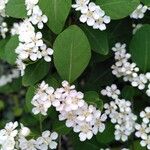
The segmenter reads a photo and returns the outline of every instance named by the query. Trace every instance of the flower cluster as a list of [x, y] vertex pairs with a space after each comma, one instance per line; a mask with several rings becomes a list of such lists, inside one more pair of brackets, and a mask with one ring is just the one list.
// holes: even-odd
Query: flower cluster
[[135, 122], [137, 118], [132, 112], [131, 106], [131, 102], [124, 99], [119, 99], [118, 96], [120, 95], [120, 91], [116, 88], [116, 85], [112, 85], [111, 87], [107, 86], [106, 89], [105, 89], [101, 91], [102, 95], [110, 97], [114, 100], [109, 103], [104, 104], [105, 112], [109, 117], [110, 118], [112, 123], [115, 124], [115, 138], [116, 140], [120, 140], [124, 141], [128, 140], [128, 138], [134, 131]]
[[48, 19], [46, 15], [43, 15], [43, 13], [41, 9], [39, 8], [38, 3], [39, 0], [25, 0], [26, 7], [27, 11], [27, 15], [29, 16], [29, 20], [33, 25], [37, 25], [38, 28], [41, 29], [44, 27], [44, 22], [45, 24], [48, 20]]
[[15, 51], [18, 55], [17, 61], [16, 62], [18, 66], [22, 73], [22, 75], [24, 74], [25, 66], [26, 66], [24, 62], [28, 60], [29, 58], [32, 61], [37, 61], [39, 59], [44, 58], [45, 61], [50, 62], [51, 60], [51, 55], [53, 54], [53, 50], [51, 48], [47, 48], [47, 47], [44, 43], [42, 39], [42, 33], [40, 32], [35, 33], [35, 29], [31, 23], [27, 18], [26, 20], [25, 20], [19, 24], [20, 25], [15, 24], [13, 29], [11, 30], [12, 34], [18, 34], [19, 38], [19, 42], [20, 42], [18, 46]]
[[[132, 63], [128, 60], [130, 60], [131, 56], [130, 54], [126, 52], [126, 44], [116, 43], [114, 48], [113, 46], [112, 50], [115, 52], [115, 64], [110, 67], [114, 70], [112, 72], [115, 76], [119, 77], [123, 77], [124, 82], [125, 81], [129, 81], [133, 87], [139, 87], [137, 88], [141, 90], [145, 89], [146, 85], [148, 84], [150, 80], [150, 73], [148, 72], [145, 74], [138, 74], [139, 70], [135, 63]], [[150, 95], [150, 84], [149, 84], [146, 93], [149, 97]]]
[[106, 29], [106, 23], [107, 25], [110, 21], [110, 17], [104, 14], [106, 13], [101, 9], [99, 5], [97, 5], [93, 2], [91, 2], [88, 0], [76, 0], [76, 4], [73, 4], [72, 7], [75, 8], [76, 11], [80, 11], [81, 12], [80, 21], [83, 23], [87, 23], [88, 26], [92, 26], [94, 30], [95, 29], [104, 30]]
[[148, 146], [147, 147], [147, 149], [150, 149], [150, 107], [146, 107], [144, 111], [141, 111], [140, 116], [142, 120], [142, 123], [141, 124], [137, 123], [136, 122], [135, 129], [136, 129], [135, 136], [139, 138], [141, 138], [141, 142], [140, 143], [142, 147]]
[[0, 3], [0, 16], [5, 17], [6, 17], [5, 10], [6, 4], [7, 4], [9, 0], [1, 0]]
[[2, 75], [0, 78], [0, 87], [12, 82], [14, 78], [15, 79], [18, 78], [20, 75], [19, 71], [16, 69], [12, 69], [11, 72], [13, 72], [7, 75]]
[[[19, 39], [19, 44], [16, 49], [15, 51], [17, 54], [17, 58], [16, 63], [20, 71], [21, 71], [21, 75], [24, 75], [24, 71], [26, 67], [26, 63], [29, 61], [27, 60], [36, 61], [42, 58], [47, 62], [50, 62], [51, 60], [51, 55], [53, 54], [53, 50], [52, 49], [47, 47], [45, 43], [43, 41], [43, 36], [41, 32], [37, 32], [35, 31], [35, 27], [32, 25], [36, 25], [39, 29], [42, 29], [44, 26], [44, 22], [45, 24], [48, 20], [47, 16], [43, 14], [42, 10], [39, 8], [38, 3], [39, 0], [25, 0], [25, 3], [27, 11], [28, 18], [27, 18], [22, 22], [18, 23], [14, 23], [12, 28], [10, 32], [12, 36], [14, 35], [18, 35]], [[6, 25], [8, 24], [4, 23], [0, 27], [0, 33], [2, 34], [3, 38], [5, 38], [5, 34], [8, 30]], [[5, 0], [5, 4], [6, 4], [6, 0]], [[5, 9], [4, 5], [3, 8], [4, 9]], [[4, 3], [4, 1], [1, 2]]]
[[4, 40], [6, 38], [6, 34], [8, 31], [7, 23], [6, 22], [2, 22], [0, 25], [0, 34]]
[[141, 4], [139, 5], [138, 6], [133, 12], [130, 16], [132, 18], [137, 19], [141, 19], [145, 16], [144, 15], [148, 9], [148, 7]]
[[71, 87], [67, 81], [63, 81], [62, 83], [62, 87], [55, 90], [43, 81], [39, 86], [34, 97], [33, 98], [31, 103], [32, 103], [34, 107], [32, 110], [33, 113], [36, 114], [40, 113], [44, 115], [46, 115], [48, 110], [49, 109], [51, 105], [55, 107], [58, 112], [60, 113], [59, 117], [59, 121], [66, 120], [66, 126], [68, 127], [72, 127], [74, 131], [75, 132], [79, 133], [79, 136], [81, 141], [85, 141], [86, 139], [90, 139], [99, 132], [103, 132], [105, 128], [105, 124], [103, 123], [107, 118], [106, 114], [101, 114], [101, 111], [96, 109], [93, 105], [88, 105], [84, 100], [84, 94], [75, 90], [75, 86], [73, 84]]
[[17, 149], [24, 150], [47, 150], [48, 148], [52, 149], [56, 149], [57, 147], [57, 142], [55, 141], [58, 137], [58, 134], [55, 132], [51, 133], [50, 131], [44, 131], [42, 134], [42, 136], [37, 138], [36, 140], [32, 139], [28, 140], [27, 137], [28, 137], [30, 133], [30, 129], [26, 127], [25, 128], [23, 124], [20, 124], [20, 128], [18, 129], [17, 129], [19, 125], [18, 122], [9, 122], [11, 123], [7, 123], [4, 129], [0, 130], [0, 144], [1, 150], [19, 150]]

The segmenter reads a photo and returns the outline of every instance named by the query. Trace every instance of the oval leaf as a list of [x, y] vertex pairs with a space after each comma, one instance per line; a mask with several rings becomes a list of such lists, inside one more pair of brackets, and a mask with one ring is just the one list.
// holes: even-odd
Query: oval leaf
[[33, 85], [39, 81], [46, 76], [49, 70], [50, 64], [44, 61], [45, 60], [41, 60], [33, 64], [27, 66], [26, 70], [25, 71], [25, 76], [24, 74], [23, 79], [22, 81], [24, 86], [28, 86]]
[[145, 25], [139, 29], [134, 36], [130, 44], [130, 51], [132, 58], [132, 59], [137, 65], [140, 69], [141, 71], [145, 72], [150, 71], [150, 60], [149, 62], [150, 58], [150, 36], [149, 38], [150, 32], [150, 25]]
[[19, 43], [18, 36], [12, 36], [5, 46], [5, 58], [7, 62], [11, 64], [15, 64], [17, 56], [16, 52], [15, 54], [15, 49], [16, 49]]
[[27, 17], [26, 6], [25, 5], [25, 1], [23, 0], [9, 0], [6, 6], [6, 14], [11, 17], [18, 18], [23, 18]]
[[141, 2], [145, 5], [150, 6], [150, 0], [141, 0]]
[[85, 100], [88, 104], [93, 105], [101, 110], [103, 109], [103, 102], [99, 97], [98, 93], [94, 91], [89, 91], [85, 93]]
[[111, 17], [111, 19], [120, 19], [126, 17], [132, 13], [136, 8], [139, 4], [140, 3], [139, 0], [96, 0], [96, 3], [100, 5], [101, 8], [105, 11], [107, 15]]
[[55, 33], [57, 34], [61, 32], [63, 28], [69, 13], [71, 6], [71, 0], [40, 0], [39, 3], [39, 5], [43, 12], [47, 15], [48, 19], [49, 20], [47, 24], [50, 29]]
[[96, 136], [97, 141], [102, 144], [107, 144], [112, 142], [115, 138], [114, 133], [115, 129], [113, 124], [109, 122], [106, 123], [106, 128], [103, 133], [98, 133]]
[[108, 42], [107, 33], [105, 32], [103, 32], [99, 30], [94, 30], [90, 27], [83, 25], [81, 27], [85, 33], [86, 34], [91, 46], [92, 50], [98, 53], [103, 55], [107, 55], [109, 50]]
[[82, 73], [87, 66], [89, 62], [91, 55], [90, 46], [87, 38], [82, 30], [78, 27], [74, 25], [68, 28], [58, 36], [54, 44], [54, 52], [55, 50], [54, 57], [54, 62], [58, 72], [62, 78], [69, 81], [70, 82], [72, 82], [78, 78]]

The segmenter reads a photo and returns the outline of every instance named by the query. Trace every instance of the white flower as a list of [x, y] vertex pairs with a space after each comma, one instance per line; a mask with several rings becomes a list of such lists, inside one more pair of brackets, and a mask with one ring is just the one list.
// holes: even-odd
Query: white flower
[[45, 116], [46, 114], [47, 116], [47, 112], [49, 108], [50, 108], [53, 101], [55, 100], [54, 96], [53, 92], [54, 94], [54, 90], [53, 88], [48, 86], [48, 84], [47, 84], [43, 81], [39, 86], [39, 88], [38, 88], [36, 93], [31, 102], [34, 107], [32, 110], [32, 111], [35, 115], [40, 113]]
[[32, 11], [34, 7], [39, 1], [40, 0], [25, 0], [26, 7], [27, 11], [27, 15], [29, 15], [29, 17], [32, 13]]
[[37, 150], [36, 147], [36, 141], [34, 139], [28, 140], [24, 138], [21, 138], [17, 141], [19, 141], [19, 148], [22, 150]]
[[136, 9], [130, 16], [132, 18], [136, 19], [140, 19], [144, 17], [144, 15], [148, 8], [147, 6], [143, 6], [141, 3]]
[[5, 10], [6, 4], [7, 4], [9, 0], [0, 0], [0, 16], [5, 17], [6, 17]]
[[0, 140], [0, 144], [1, 150], [15, 150], [15, 141], [13, 137], [6, 137], [8, 138], [1, 143], [1, 138]]
[[144, 111], [141, 111], [140, 116], [143, 120], [144, 123], [147, 124], [149, 123], [150, 119], [150, 107], [146, 107]]
[[47, 47], [44, 43], [40, 48], [41, 50], [41, 54], [43, 58], [44, 56], [44, 60], [47, 62], [50, 62], [51, 61], [51, 57], [49, 56], [53, 55], [53, 51], [54, 53], [53, 49], [49, 48], [47, 48]]
[[10, 31], [11, 35], [13, 36], [14, 35], [18, 35], [19, 33], [19, 31], [20, 23], [14, 23]]
[[85, 13], [88, 9], [88, 7], [87, 6], [90, 0], [75, 0], [76, 4], [74, 4], [73, 3], [72, 8], [75, 8], [76, 11], [81, 11], [81, 13]]
[[[79, 19], [82, 23], [87, 23], [88, 26], [93, 26], [94, 29], [104, 30], [106, 29], [106, 25], [104, 24], [108, 24], [110, 21], [110, 17], [105, 15], [105, 12], [100, 8], [101, 7], [97, 5], [93, 2], [91, 2], [87, 4], [83, 4], [84, 3], [83, 0], [81, 0], [78, 2], [79, 4], [72, 5], [74, 6], [72, 7], [77, 9], [75, 10], [81, 10], [81, 15]], [[81, 2], [82, 4], [80, 4]]]
[[8, 31], [7, 23], [6, 22], [2, 22], [2, 24], [0, 26], [0, 34], [4, 40], [6, 38], [6, 34]]
[[147, 137], [150, 132], [150, 127], [148, 126], [146, 126], [148, 125], [143, 122], [140, 126], [140, 124], [135, 124], [135, 129], [137, 130], [135, 134], [138, 138], [140, 138], [144, 140], [148, 138]]
[[135, 122], [137, 118], [132, 112], [131, 107], [131, 102], [127, 101], [123, 99], [119, 99], [119, 98], [112, 101], [108, 104], [109, 103], [104, 104], [105, 112], [106, 116], [107, 114], [111, 120], [112, 123], [115, 124], [115, 139], [118, 140], [126, 141], [131, 134], [133, 131], [134, 133]]
[[17, 58], [16, 63], [16, 64], [18, 68], [21, 72], [21, 76], [23, 76], [25, 72], [26, 64], [24, 63], [23, 62], [21, 59]]
[[118, 87], [114, 84], [110, 85], [112, 86], [107, 86], [106, 89], [102, 90], [101, 93], [102, 95], [106, 96], [107, 94], [108, 97], [112, 97], [113, 99], [117, 99], [118, 97], [119, 94], [120, 96], [120, 90], [116, 88]]
[[150, 136], [148, 136], [147, 139], [141, 141], [140, 143], [142, 147], [148, 146], [147, 147], [148, 150], [150, 149]]
[[20, 75], [19, 71], [16, 69], [12, 69], [10, 74], [6, 75], [2, 75], [0, 78], [0, 87], [12, 82], [14, 78], [15, 79], [18, 78]]
[[35, 28], [34, 27], [29, 20], [30, 19], [25, 19], [24, 21], [20, 23], [15, 25], [14, 29], [10, 32], [12, 32], [12, 34], [17, 34], [19, 37], [19, 44], [15, 50], [16, 54], [18, 54], [16, 62], [17, 65], [19, 70], [21, 71], [21, 75], [24, 75], [24, 71], [26, 67], [25, 61], [27, 60], [36, 61], [42, 58], [43, 57], [46, 62], [50, 62], [51, 60], [51, 55], [53, 54], [53, 50], [51, 48], [47, 48], [47, 47], [44, 43], [42, 38], [43, 36], [41, 32], [35, 32]]
[[21, 130], [20, 128], [19, 134], [22, 138], [23, 135], [23, 137], [27, 137], [30, 133], [30, 129], [26, 127], [21, 123], [20, 126], [21, 124]]
[[29, 19], [32, 23], [33, 25], [37, 25], [39, 29], [43, 29], [44, 26], [43, 23], [46, 23], [48, 20], [47, 16], [45, 14], [44, 16], [41, 10], [38, 5], [34, 6], [33, 9], [32, 15]]
[[39, 137], [36, 141], [36, 147], [41, 150], [47, 150], [49, 146], [50, 149], [56, 149], [58, 144], [56, 144], [58, 143], [54, 141], [58, 138], [58, 134], [56, 132], [52, 132], [52, 133], [49, 131], [45, 131], [42, 133], [42, 137]]

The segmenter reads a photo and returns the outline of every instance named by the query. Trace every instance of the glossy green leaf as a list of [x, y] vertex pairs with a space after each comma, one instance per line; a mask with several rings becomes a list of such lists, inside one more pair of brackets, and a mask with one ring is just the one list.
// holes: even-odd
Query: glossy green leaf
[[125, 86], [121, 92], [122, 98], [126, 99], [127, 100], [133, 100], [134, 94], [135, 96], [135, 91], [133, 87], [131, 86]]
[[90, 45], [87, 38], [82, 30], [78, 27], [74, 25], [72, 25], [59, 35], [56, 40], [54, 44], [54, 60], [55, 66], [60, 76], [64, 79], [70, 81], [68, 82], [72, 82], [75, 80], [80, 76], [87, 66], [91, 57]]
[[26, 9], [25, 2], [24, 0], [9, 0], [6, 6], [6, 14], [11, 17], [18, 18], [26, 18], [27, 17], [27, 13]]
[[33, 64], [27, 66], [27, 68], [25, 70], [25, 76], [24, 74], [23, 79], [22, 81], [24, 86], [28, 86], [33, 85], [42, 79], [46, 76], [48, 72], [50, 67], [50, 63], [48, 63], [43, 60], [39, 60], [39, 61]]
[[140, 144], [140, 141], [136, 140], [138, 141], [134, 141], [132, 146], [130, 147], [131, 149], [134, 148], [136, 150], [147, 150], [147, 148], [146, 147], [142, 147]]
[[0, 59], [5, 60], [6, 59], [5, 56], [5, 46], [7, 43], [9, 39], [2, 39], [4, 40], [0, 40]]
[[141, 2], [145, 5], [150, 6], [150, 0], [141, 0]]
[[89, 92], [85, 92], [85, 97], [84, 98], [85, 100], [88, 104], [93, 105], [101, 110], [103, 109], [103, 101], [99, 98], [99, 94], [97, 92], [93, 91], [87, 91]]
[[114, 125], [112, 123], [108, 122], [106, 123], [106, 127], [103, 133], [98, 133], [96, 136], [98, 142], [103, 144], [107, 144], [112, 142], [115, 138], [114, 135], [114, 130], [115, 132]]
[[48, 23], [47, 24], [50, 29], [55, 33], [57, 34], [61, 32], [63, 28], [69, 13], [71, 6], [71, 0], [40, 0], [39, 3], [39, 5], [43, 12], [47, 15], [48, 19]]
[[36, 87], [34, 86], [30, 86], [32, 87], [29, 87], [26, 94], [26, 99], [25, 97], [26, 101], [26, 106], [29, 112], [31, 112], [31, 111], [33, 107], [33, 104], [32, 106], [31, 101], [34, 95], [35, 95]]
[[60, 135], [64, 135], [68, 134], [71, 130], [71, 128], [67, 128], [64, 121], [63, 122], [61, 121], [55, 121], [53, 124], [53, 128], [52, 126], [53, 130], [54, 131], [55, 131]]
[[12, 36], [9, 40], [5, 46], [5, 58], [7, 62], [11, 64], [15, 64], [17, 56], [16, 52], [15, 54], [15, 49], [16, 49], [19, 43], [18, 36]]
[[4, 86], [0, 87], [0, 93], [10, 94], [11, 93], [16, 92], [21, 89], [22, 85], [21, 78], [17, 78], [19, 79], [15, 79], [10, 83]]
[[111, 17], [111, 19], [120, 19], [126, 17], [132, 13], [136, 8], [139, 5], [140, 1], [138, 0], [96, 0], [96, 3], [100, 5], [99, 6], [107, 13], [105, 14]]
[[85, 33], [86, 34], [91, 46], [92, 50], [98, 53], [103, 55], [107, 55], [109, 51], [108, 39], [107, 34], [107, 33], [103, 31], [103, 32], [99, 30], [95, 30], [90, 27], [83, 25], [81, 27]]
[[133, 38], [130, 44], [130, 51], [132, 58], [133, 62], [135, 62], [140, 69], [141, 71], [146, 72], [150, 71], [150, 36], [149, 38], [150, 32], [150, 25], [145, 25], [139, 29], [133, 37]]

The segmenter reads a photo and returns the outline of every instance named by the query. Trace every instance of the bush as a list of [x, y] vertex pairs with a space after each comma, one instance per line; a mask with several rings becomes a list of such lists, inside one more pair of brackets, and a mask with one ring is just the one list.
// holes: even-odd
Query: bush
[[89, 150], [130, 149], [137, 150], [150, 149], [150, 109], [149, 105], [150, 89], [150, 22], [150, 0], [144, 0], [65, 0], [0, 0], [0, 7], [0, 86], [0, 117], [0, 150], [28, 150], [69, 149], [80, 150], [85, 149]]

